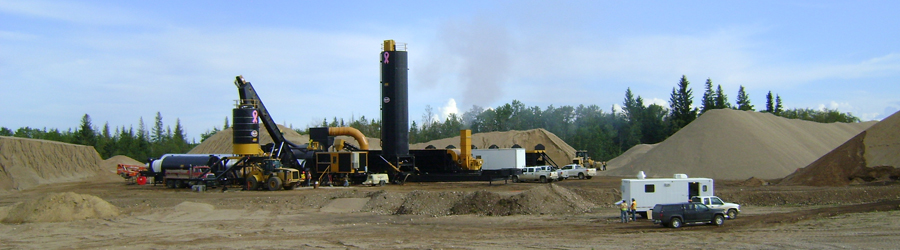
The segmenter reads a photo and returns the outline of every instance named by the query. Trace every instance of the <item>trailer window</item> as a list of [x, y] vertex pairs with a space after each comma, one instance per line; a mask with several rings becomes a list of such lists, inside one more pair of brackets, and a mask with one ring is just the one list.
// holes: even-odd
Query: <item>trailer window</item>
[[645, 193], [654, 193], [655, 191], [655, 185], [651, 184], [647, 184], [646, 186], [645, 184]]
[[707, 190], [707, 185], [703, 185], [702, 187], [702, 191], [705, 192], [707, 192], [708, 188]]

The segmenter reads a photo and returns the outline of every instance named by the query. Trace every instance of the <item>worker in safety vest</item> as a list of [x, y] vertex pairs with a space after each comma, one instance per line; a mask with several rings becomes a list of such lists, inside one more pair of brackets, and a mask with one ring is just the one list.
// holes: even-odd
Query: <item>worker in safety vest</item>
[[626, 200], [622, 200], [622, 201], [619, 205], [621, 212], [621, 222], [623, 223], [627, 223], [627, 214], [628, 206]]
[[632, 216], [631, 220], [634, 221], [636, 221], [636, 214], [637, 204], [635, 199], [633, 197], [631, 203], [630, 207], [630, 211]]

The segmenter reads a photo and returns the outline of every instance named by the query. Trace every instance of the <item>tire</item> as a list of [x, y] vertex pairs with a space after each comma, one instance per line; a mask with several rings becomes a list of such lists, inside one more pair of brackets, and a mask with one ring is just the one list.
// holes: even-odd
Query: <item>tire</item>
[[543, 183], [548, 183], [548, 181], [546, 177], [547, 176], [541, 176], [540, 178], [540, 182]]
[[711, 223], [712, 224], [718, 226], [722, 226], [724, 223], [725, 219], [723, 215], [716, 215]]
[[175, 184], [176, 188], [185, 188], [187, 186], [185, 182], [181, 180], [175, 180]]
[[515, 183], [519, 182], [518, 176], [512, 175], [514, 176], [510, 176], [512, 177], [510, 178], [513, 183]]
[[579, 173], [578, 175], [578, 179], [582, 179], [581, 180], [585, 179], [585, 175], [583, 173]]
[[176, 187], [175, 182], [174, 180], [166, 180], [166, 186], [171, 189], [174, 189]]
[[727, 212], [728, 219], [735, 219], [737, 216], [737, 211], [734, 209], [729, 209]]
[[253, 176], [249, 176], [246, 181], [246, 187], [248, 191], [254, 191], [259, 189], [260, 185], [258, 180]]
[[268, 190], [273, 191], [277, 191], [282, 189], [283, 188], [282, 184], [283, 184], [281, 179], [275, 176], [271, 176], [266, 182]]
[[673, 228], [680, 228], [682, 225], [682, 220], [679, 218], [672, 218], [670, 222], [669, 221], [669, 226]]

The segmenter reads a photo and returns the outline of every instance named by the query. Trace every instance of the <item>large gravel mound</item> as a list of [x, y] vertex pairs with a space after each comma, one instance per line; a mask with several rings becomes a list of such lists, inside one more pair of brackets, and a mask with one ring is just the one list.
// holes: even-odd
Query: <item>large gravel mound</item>
[[0, 190], [23, 190], [32, 188], [40, 185], [79, 181], [99, 175], [109, 176], [109, 172], [103, 172], [99, 165], [101, 158], [93, 147], [52, 141], [0, 136]]
[[[472, 144], [479, 149], [487, 149], [492, 145], [496, 145], [500, 148], [510, 148], [514, 145], [519, 145], [527, 150], [532, 150], [538, 144], [544, 145], [548, 156], [555, 162], [560, 165], [568, 164], [575, 157], [575, 149], [554, 134], [544, 129], [531, 129], [533, 130], [519, 131], [515, 130], [513, 131], [478, 133], [472, 135]], [[410, 149], [425, 149], [428, 145], [432, 145], [440, 149], [445, 148], [449, 145], [453, 145], [458, 148], [460, 143], [460, 139], [458, 135], [455, 137], [442, 139], [410, 145]]]
[[27, 201], [19, 204], [12, 208], [3, 222], [8, 223], [50, 222], [62, 222], [98, 218], [105, 218], [114, 217], [119, 215], [119, 209], [106, 201], [96, 196], [68, 192], [64, 193], [53, 193], [47, 194], [37, 199]]
[[640, 144], [632, 147], [625, 152], [621, 155], [611, 160], [607, 164], [607, 170], [622, 168], [630, 163], [635, 159], [642, 157], [653, 148], [659, 144]]
[[847, 185], [853, 183], [863, 183], [877, 181], [888, 181], [900, 179], [900, 154], [900, 111], [872, 126], [807, 166], [786, 177], [781, 181], [780, 185], [840, 186]]
[[821, 123], [778, 117], [771, 114], [749, 111], [742, 111], [727, 109], [718, 109], [709, 111], [640, 157], [620, 168], [607, 171], [603, 174], [617, 176], [633, 176], [642, 170], [650, 177], [669, 177], [677, 173], [684, 173], [694, 177], [704, 177], [729, 180], [744, 180], [751, 177], [766, 179], [783, 178], [797, 169], [808, 165], [828, 152], [872, 125], [876, 122], [852, 123]]

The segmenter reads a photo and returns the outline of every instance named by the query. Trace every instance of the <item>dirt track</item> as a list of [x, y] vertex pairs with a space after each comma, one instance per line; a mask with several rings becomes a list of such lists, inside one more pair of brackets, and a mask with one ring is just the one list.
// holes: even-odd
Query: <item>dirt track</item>
[[[303, 248], [402, 248], [416, 249], [571, 248], [752, 248], [893, 248], [900, 237], [900, 186], [800, 187], [783, 187], [773, 186], [749, 187], [734, 185], [740, 182], [717, 181], [717, 195], [742, 204], [743, 214], [721, 227], [699, 225], [676, 229], [662, 228], [646, 220], [626, 224], [618, 223], [617, 212], [608, 204], [617, 200], [618, 178], [596, 178], [591, 180], [568, 180], [555, 184], [595, 205], [588, 212], [520, 214], [510, 216], [454, 215], [437, 215], [443, 199], [453, 199], [452, 195], [487, 191], [496, 195], [512, 197], [546, 185], [534, 183], [490, 185], [486, 183], [412, 183], [402, 186], [301, 189], [275, 192], [213, 191], [201, 193], [157, 187], [126, 185], [122, 182], [66, 184], [7, 194], [0, 197], [0, 206], [5, 207], [52, 192], [73, 192], [95, 195], [119, 207], [122, 213], [116, 218], [49, 223], [0, 224], [0, 248], [110, 248], [125, 247], [148, 248], [241, 248], [254, 247], [292, 249]], [[387, 199], [416, 192], [421, 207], [405, 208], [413, 213], [401, 214], [387, 203], [373, 209], [370, 202], [364, 212], [357, 212], [364, 204], [378, 198]], [[848, 199], [859, 194], [871, 195]]]

